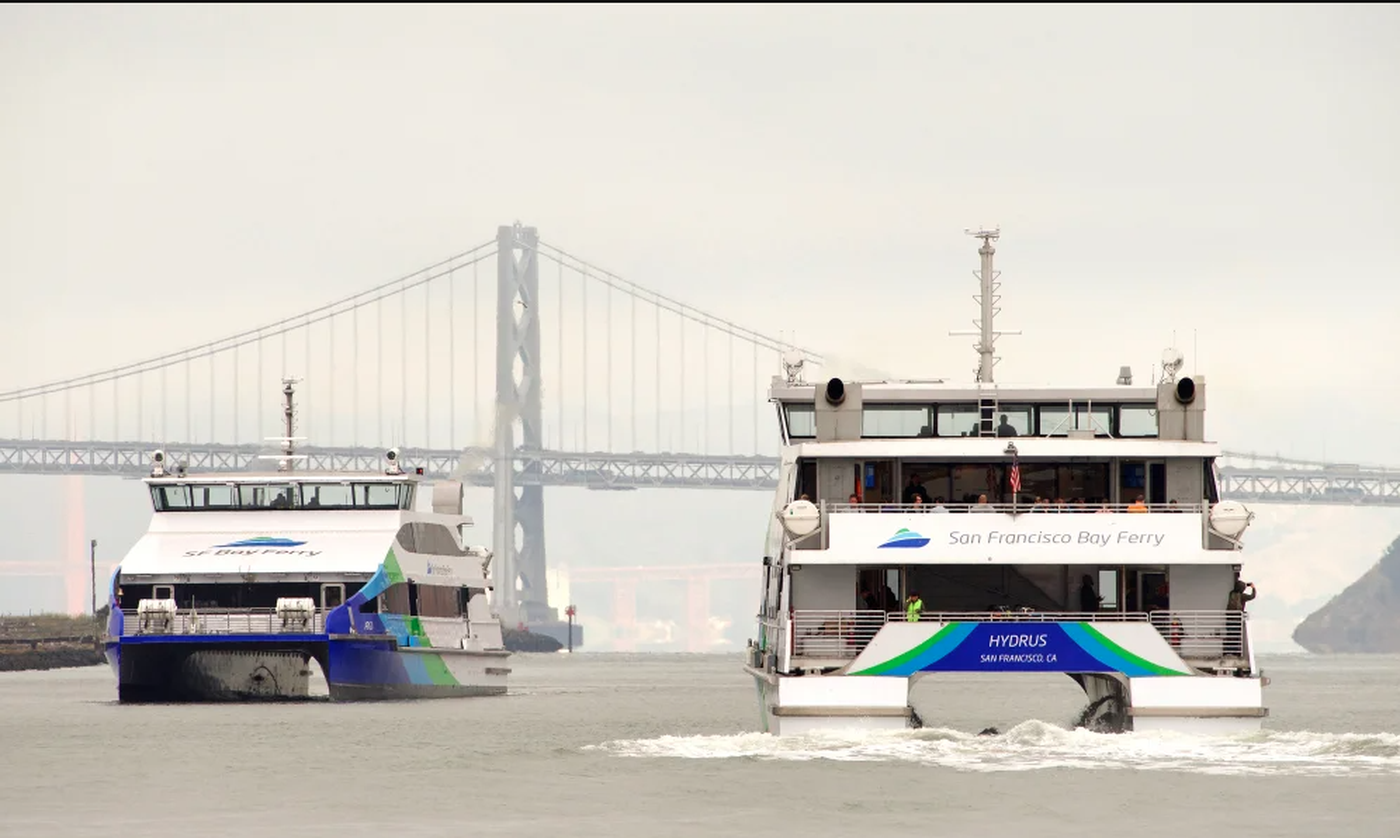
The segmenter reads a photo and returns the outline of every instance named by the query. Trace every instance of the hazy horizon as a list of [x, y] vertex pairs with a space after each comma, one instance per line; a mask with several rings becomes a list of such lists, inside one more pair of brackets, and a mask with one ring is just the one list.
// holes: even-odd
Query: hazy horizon
[[[314, 309], [495, 237], [497, 225], [525, 222], [552, 244], [688, 306], [825, 353], [832, 367], [907, 377], [971, 378], [971, 339], [946, 334], [972, 325], [976, 243], [963, 230], [1000, 224], [1001, 327], [999, 382], [1111, 383], [1124, 364], [1144, 383], [1171, 342], [1209, 383], [1207, 435], [1232, 450], [1400, 467], [1400, 436], [1385, 430], [1400, 401], [1389, 360], [1400, 355], [1400, 238], [1400, 110], [1385, 105], [1400, 87], [1400, 10], [1393, 6], [217, 6], [7, 6], [0, 10], [0, 189], [0, 270], [6, 302], [0, 393], [169, 353]], [[284, 371], [305, 378], [306, 423], [315, 441], [460, 446], [490, 438], [494, 387], [494, 262], [453, 275], [456, 310], [448, 316], [445, 290], [413, 297], [413, 323], [397, 307], [217, 360], [143, 377], [139, 397], [96, 389], [0, 412], [0, 435], [129, 434], [151, 443], [181, 436], [250, 442], [276, 431], [276, 382]], [[746, 453], [776, 446], [771, 411], [762, 396], [774, 360], [656, 319], [629, 333], [628, 309], [552, 265], [540, 275], [545, 443], [570, 448]], [[1400, 528], [1392, 510], [1316, 509], [1260, 514], [1292, 608], [1340, 582], [1341, 568], [1368, 566]], [[767, 497], [634, 494], [625, 499], [550, 502], [551, 553], [594, 525], [654, 543], [693, 521], [747, 521], [720, 552], [756, 556]], [[1, 522], [28, 556], [62, 543], [62, 501], [33, 478], [3, 477]], [[113, 511], [89, 508], [89, 530], [114, 548], [142, 527], [119, 492], [91, 488]], [[44, 583], [6, 581], [0, 609], [22, 590], [41, 600]], [[390, 347], [376, 354], [361, 331], [373, 322]], [[205, 386], [232, 381], [212, 404]], [[455, 347], [442, 347], [450, 315]]]

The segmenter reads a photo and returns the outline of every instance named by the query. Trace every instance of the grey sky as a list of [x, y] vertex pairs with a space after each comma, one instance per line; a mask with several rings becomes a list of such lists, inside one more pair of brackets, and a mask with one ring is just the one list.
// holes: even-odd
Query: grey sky
[[975, 361], [968, 339], [946, 337], [973, 317], [975, 246], [964, 227], [1002, 224], [1003, 326], [1026, 331], [1001, 343], [1000, 380], [1110, 382], [1122, 363], [1144, 378], [1172, 337], [1210, 379], [1210, 434], [1232, 447], [1400, 466], [1400, 435], [1383, 431], [1400, 408], [1392, 361], [1400, 355], [1400, 108], [1400, 12], [1394, 6], [1004, 7], [285, 7], [9, 7], [0, 8], [0, 273], [8, 309], [0, 344], [0, 391], [184, 347], [363, 289], [493, 236], [496, 225], [522, 219], [550, 242], [687, 303], [895, 375], [967, 377]]
[[1329, 457], [1400, 462], [1400, 438], [1365, 439], [1344, 433], [1359, 418], [1400, 408], [1386, 365], [1400, 350], [1400, 253], [1398, 59], [1399, 12], [1392, 7], [761, 7], [750, 9], [383, 7], [9, 7], [0, 13], [0, 105], [7, 117], [0, 139], [0, 266], [13, 319], [0, 340], [6, 358], [39, 344], [49, 350], [4, 376], [11, 387], [186, 345], [366, 287], [493, 235], [495, 225], [521, 218], [559, 246], [695, 305], [899, 375], [967, 375], [974, 360], [966, 341], [945, 334], [969, 324], [975, 250], [963, 227], [1001, 223], [1006, 325], [1027, 331], [1002, 343], [1001, 379], [1110, 379], [1122, 362], [1145, 376], [1174, 331], [1189, 354], [1193, 328], [1213, 390], [1214, 429], [1230, 442]]

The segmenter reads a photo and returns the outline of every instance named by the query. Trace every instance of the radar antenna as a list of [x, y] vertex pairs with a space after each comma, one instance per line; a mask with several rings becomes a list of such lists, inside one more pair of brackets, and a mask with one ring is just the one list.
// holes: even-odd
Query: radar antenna
[[1172, 346], [1163, 351], [1161, 360], [1163, 375], [1163, 380], [1170, 383], [1175, 381], [1177, 375], [1184, 363], [1184, 359], [1181, 352]]
[[284, 436], [267, 438], [269, 442], [282, 442], [282, 451], [280, 455], [259, 455], [259, 459], [276, 459], [278, 463], [277, 470], [283, 472], [293, 470], [293, 462], [298, 459], [306, 459], [308, 455], [295, 455], [293, 442], [304, 441], [305, 437], [295, 437], [294, 384], [299, 382], [299, 379], [288, 378], [283, 380], [284, 412]]
[[975, 381], [980, 384], [990, 384], [994, 382], [994, 366], [1000, 359], [994, 355], [996, 339], [1003, 335], [1021, 335], [1020, 330], [997, 331], [994, 327], [994, 316], [1000, 312], [999, 278], [1000, 272], [993, 269], [994, 242], [999, 239], [1000, 231], [999, 227], [992, 229], [965, 230], [966, 234], [982, 240], [982, 245], [978, 251], [981, 258], [981, 269], [973, 273], [980, 281], [979, 294], [973, 297], [980, 307], [980, 318], [973, 321], [977, 331], [950, 331], [951, 336], [976, 336], [980, 340], [973, 346], [979, 355], [979, 362], [975, 372]]

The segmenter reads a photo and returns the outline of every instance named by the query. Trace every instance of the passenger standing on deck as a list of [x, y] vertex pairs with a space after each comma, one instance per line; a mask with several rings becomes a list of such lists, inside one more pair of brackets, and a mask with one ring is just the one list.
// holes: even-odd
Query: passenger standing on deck
[[928, 492], [920, 480], [918, 474], [911, 474], [907, 485], [903, 492], [902, 501], [904, 505], [912, 505], [916, 496], [922, 497], [925, 499], [929, 498]]
[[1099, 611], [1102, 603], [1102, 597], [1096, 593], [1091, 576], [1087, 574], [1082, 576], [1080, 592], [1080, 613], [1091, 613]]
[[923, 607], [922, 599], [915, 593], [911, 593], [909, 597], [906, 612], [906, 618], [908, 622], [915, 622], [919, 621]]
[[1243, 656], [1243, 629], [1245, 604], [1256, 597], [1256, 592], [1252, 583], [1246, 583], [1237, 577], [1232, 590], [1227, 599], [1227, 633], [1230, 649], [1235, 656]]

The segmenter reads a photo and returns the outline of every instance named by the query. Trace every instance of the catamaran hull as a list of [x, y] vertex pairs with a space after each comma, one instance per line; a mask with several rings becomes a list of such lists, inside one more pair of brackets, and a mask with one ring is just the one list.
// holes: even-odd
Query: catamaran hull
[[342, 701], [466, 697], [506, 694], [509, 670], [504, 664], [507, 653], [396, 646], [395, 640], [336, 640], [319, 634], [296, 638], [273, 636], [210, 640], [173, 637], [129, 639], [107, 644], [107, 657], [117, 676], [121, 702], [197, 702], [312, 699], [313, 660], [320, 664], [331, 700]]
[[782, 675], [747, 665], [758, 686], [763, 730], [779, 735], [825, 729], [887, 729], [938, 723], [934, 718], [920, 720], [908, 703], [911, 679], [941, 672], [1009, 673], [1016, 672], [1059, 672], [1074, 678], [1085, 691], [1089, 704], [1081, 724], [1099, 731], [1170, 731], [1187, 733], [1236, 734], [1258, 731], [1266, 714], [1263, 677], [1205, 674], [1185, 662], [1157, 629], [1148, 623], [1020, 622], [895, 622], [884, 626], [846, 667], [826, 674]]
[[746, 667], [755, 680], [759, 696], [761, 730], [777, 735], [798, 735], [823, 730], [902, 730], [917, 724], [908, 700], [909, 684], [906, 678], [865, 678], [813, 675], [799, 677], [777, 675]]
[[122, 642], [108, 645], [107, 656], [118, 678], [119, 700], [123, 702], [204, 702], [270, 700], [302, 700], [310, 697], [311, 661], [325, 656], [325, 643], [309, 638], [299, 642], [285, 639], [274, 642], [251, 640], [221, 642], [217, 644], [171, 640], [164, 642]]
[[420, 698], [440, 698], [503, 695], [507, 692], [507, 677], [510, 671], [505, 665], [508, 653], [501, 651], [473, 651], [412, 646], [400, 647], [392, 640], [334, 640], [330, 646], [330, 663], [328, 681], [331, 698], [338, 701]]

